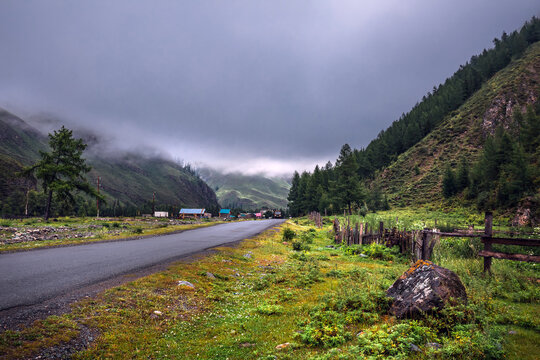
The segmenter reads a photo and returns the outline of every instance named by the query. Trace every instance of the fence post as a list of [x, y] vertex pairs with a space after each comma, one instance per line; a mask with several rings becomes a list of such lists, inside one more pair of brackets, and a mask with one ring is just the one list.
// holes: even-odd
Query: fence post
[[380, 221], [379, 226], [379, 239], [378, 243], [383, 243], [384, 239], [383, 240], [384, 234], [384, 225], [383, 221]]
[[428, 236], [428, 229], [424, 227], [424, 231], [422, 233], [422, 239], [421, 258], [423, 260], [428, 260], [427, 257], [428, 253], [427, 255], [428, 241], [429, 241]]
[[[484, 244], [484, 251], [491, 251], [492, 249], [491, 237], [492, 237], [493, 216], [492, 212], [485, 212], [485, 237], [483, 238]], [[484, 272], [487, 272], [491, 273], [491, 269], [492, 257], [484, 257]]]

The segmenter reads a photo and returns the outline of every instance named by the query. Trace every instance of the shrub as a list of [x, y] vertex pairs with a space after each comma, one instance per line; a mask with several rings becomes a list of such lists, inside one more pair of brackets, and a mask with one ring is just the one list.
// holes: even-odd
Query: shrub
[[363, 247], [363, 253], [371, 258], [375, 259], [388, 260], [394, 260], [396, 251], [382, 244], [373, 243]]
[[406, 359], [411, 351], [411, 344], [422, 346], [428, 342], [438, 341], [435, 333], [428, 327], [422, 326], [418, 321], [410, 321], [390, 326], [384, 323], [379, 330], [368, 330], [362, 333], [358, 337], [358, 342], [359, 346], [355, 348], [355, 352], [365, 356], [377, 358], [385, 358], [390, 357]]
[[311, 346], [335, 347], [341, 345], [351, 338], [351, 335], [345, 331], [344, 321], [343, 316], [336, 312], [332, 311], [320, 311], [316, 310], [311, 312], [308, 318], [300, 322], [299, 321], [300, 332], [295, 335], [297, 337], [304, 343]]
[[0, 226], [5, 227], [11, 227], [12, 225], [12, 223], [8, 221], [2, 221], [1, 223], [0, 221]]
[[112, 225], [113, 228], [119, 228], [120, 226], [121, 225], [117, 222], [114, 222]]
[[309, 245], [306, 244], [301, 241], [293, 241], [292, 244], [292, 249], [296, 251], [300, 251], [304, 250], [309, 251], [310, 249]]
[[296, 233], [292, 230], [289, 228], [285, 228], [283, 231], [282, 237], [284, 241], [291, 241], [296, 235]]
[[103, 227], [108, 228], [110, 227], [110, 224], [105, 222], [101, 224]]
[[263, 315], [270, 315], [279, 314], [283, 313], [283, 307], [279, 305], [265, 304], [261, 305], [260, 305], [256, 308], [256, 312]]
[[135, 227], [134, 229], [133, 227], [133, 232], [136, 234], [142, 234], [143, 232], [143, 231], [142, 227]]

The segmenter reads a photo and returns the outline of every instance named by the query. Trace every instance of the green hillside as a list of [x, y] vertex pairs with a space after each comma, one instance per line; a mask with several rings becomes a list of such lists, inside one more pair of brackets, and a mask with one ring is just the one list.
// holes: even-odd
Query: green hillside
[[442, 123], [418, 143], [399, 156], [390, 166], [377, 173], [375, 180], [396, 204], [405, 205], [426, 203], [442, 199], [441, 184], [442, 176], [447, 164], [456, 169], [461, 158], [465, 158], [470, 163], [475, 162], [488, 135], [492, 135], [499, 124], [508, 130], [513, 124], [513, 114], [517, 108], [526, 113], [526, 106], [537, 102], [540, 91], [540, 42], [530, 47], [524, 57], [515, 61], [492, 78], [463, 105], [444, 119]]
[[[88, 175], [88, 180], [95, 185], [97, 177], [101, 178], [101, 191], [106, 197], [107, 202], [100, 207], [102, 215], [122, 214], [133, 215], [139, 212], [150, 212], [154, 191], [156, 209], [179, 211], [179, 207], [204, 207], [215, 211], [218, 207], [217, 198], [213, 190], [190, 169], [167, 159], [156, 157], [144, 157], [138, 154], [129, 153], [110, 155], [98, 154], [88, 150], [84, 156], [93, 169]], [[0, 209], [3, 215], [23, 215], [27, 188], [35, 188], [36, 182], [27, 183], [15, 175], [24, 167], [35, 162], [39, 157], [39, 150], [47, 151], [47, 138], [18, 117], [0, 108]], [[95, 211], [94, 202], [80, 199], [73, 211]], [[30, 201], [30, 212], [37, 214], [41, 213], [39, 194], [33, 192]]]
[[305, 214], [313, 210], [335, 213], [386, 209], [391, 204], [402, 206], [430, 203], [439, 204], [444, 199], [467, 206], [475, 206], [484, 210], [498, 210], [515, 209], [521, 203], [527, 203], [528, 210], [535, 212], [536, 204], [540, 204], [540, 173], [538, 169], [540, 154], [540, 108], [537, 103], [540, 92], [540, 19], [532, 18], [522, 28], [493, 41], [494, 47], [474, 56], [442, 84], [435, 87], [410, 110], [384, 130], [364, 148], [352, 149], [348, 144], [344, 144], [334, 165], [330, 163], [323, 168], [316, 167], [312, 173], [294, 174], [289, 195], [289, 210], [293, 216]]
[[238, 173], [233, 173], [225, 174], [215, 170], [204, 168], [199, 171], [201, 176], [216, 192], [220, 205], [225, 208], [237, 208], [250, 209], [254, 210], [263, 208], [276, 209], [283, 209], [287, 207], [287, 195], [291, 186], [284, 178], [271, 177], [267, 177], [260, 175], [245, 175]]

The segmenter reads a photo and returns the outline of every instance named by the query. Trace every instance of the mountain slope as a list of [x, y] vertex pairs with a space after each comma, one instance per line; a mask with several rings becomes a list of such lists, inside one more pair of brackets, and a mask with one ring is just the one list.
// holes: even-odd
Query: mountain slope
[[470, 163], [476, 160], [487, 136], [494, 133], [496, 127], [501, 124], [506, 128], [510, 127], [513, 121], [512, 117], [516, 107], [525, 113], [526, 106], [537, 102], [540, 89], [540, 42], [530, 47], [522, 58], [513, 62], [495, 75], [475, 93], [458, 109], [445, 118], [442, 123], [415, 145], [399, 156], [392, 164], [376, 174], [375, 181], [390, 197], [395, 204], [405, 205], [426, 203], [442, 199], [441, 186], [442, 173], [448, 164], [455, 169], [462, 156]]
[[202, 178], [215, 190], [222, 207], [229, 208], [237, 208], [250, 209], [254, 210], [263, 208], [276, 209], [283, 209], [287, 207], [287, 196], [291, 185], [285, 179], [274, 177], [267, 177], [260, 175], [245, 175], [238, 173], [234, 173], [224, 174], [215, 170], [205, 168], [198, 171]]
[[[101, 191], [106, 195], [107, 205], [102, 208], [107, 212], [108, 207], [131, 208], [130, 212], [142, 211], [149, 212], [154, 192], [157, 208], [182, 207], [203, 207], [216, 210], [218, 206], [217, 198], [213, 190], [191, 170], [172, 161], [158, 157], [144, 157], [138, 154], [130, 153], [107, 155], [87, 150], [83, 155], [92, 169], [88, 176], [89, 181], [94, 185], [99, 175], [101, 179]], [[21, 214], [21, 206], [26, 188], [15, 174], [25, 166], [32, 164], [38, 159], [40, 150], [47, 151], [47, 137], [16, 116], [0, 108], [0, 196], [0, 208], [3, 214]]]

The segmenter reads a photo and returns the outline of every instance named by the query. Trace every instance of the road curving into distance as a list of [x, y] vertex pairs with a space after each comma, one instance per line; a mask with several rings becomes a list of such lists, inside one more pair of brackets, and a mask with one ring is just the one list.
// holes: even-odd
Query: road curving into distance
[[33, 305], [73, 290], [140, 269], [164, 263], [217, 246], [249, 238], [273, 226], [281, 224], [284, 220], [270, 220], [235, 222], [186, 231], [181, 233], [124, 241], [98, 243], [4, 254], [0, 254], [0, 310], [29, 305]]

